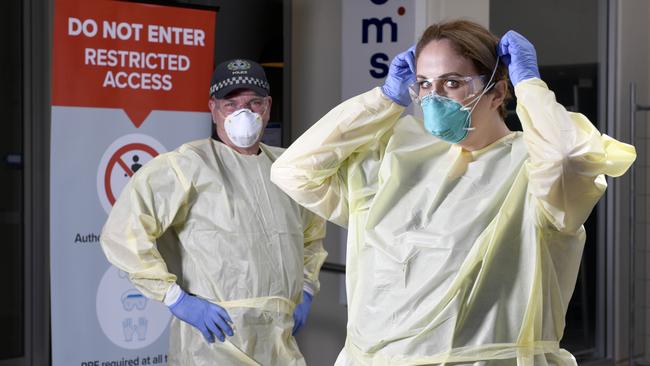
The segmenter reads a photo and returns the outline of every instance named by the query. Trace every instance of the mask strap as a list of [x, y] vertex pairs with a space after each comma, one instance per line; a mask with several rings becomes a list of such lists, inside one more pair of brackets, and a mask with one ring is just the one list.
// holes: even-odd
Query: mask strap
[[[471, 124], [471, 115], [474, 109], [484, 94], [488, 92], [496, 83], [492, 82], [497, 70], [499, 62], [499, 58], [497, 56], [495, 66], [493, 70], [489, 80], [486, 86], [481, 93], [466, 105], [474, 104], [471, 108], [467, 117], [467, 118]], [[464, 128], [469, 131], [476, 129], [468, 123], [468, 127]], [[470, 107], [465, 106], [461, 109], [467, 110]]]

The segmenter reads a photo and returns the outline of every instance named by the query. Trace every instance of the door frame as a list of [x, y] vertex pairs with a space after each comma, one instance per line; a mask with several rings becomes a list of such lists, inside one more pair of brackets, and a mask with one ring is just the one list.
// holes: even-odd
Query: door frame
[[23, 86], [24, 158], [24, 213], [25, 307], [25, 356], [21, 363], [13, 363], [13, 365], [51, 365], [50, 348], [50, 301], [49, 226], [49, 170], [50, 148], [50, 67], [53, 0], [42, 1], [34, 0], [23, 0], [23, 43], [23, 68], [22, 72]]

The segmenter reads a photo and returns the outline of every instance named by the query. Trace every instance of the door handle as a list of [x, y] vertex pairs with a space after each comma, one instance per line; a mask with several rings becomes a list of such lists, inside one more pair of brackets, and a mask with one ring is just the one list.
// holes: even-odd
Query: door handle
[[[634, 357], [636, 329], [635, 317], [636, 313], [635, 305], [636, 301], [636, 277], [635, 262], [636, 240], [636, 232], [635, 228], [636, 220], [636, 203], [635, 199], [636, 195], [636, 171], [635, 164], [632, 164], [630, 171], [630, 185], [629, 216], [630, 240], [629, 268], [630, 284], [629, 322], [630, 326], [629, 331], [629, 359], [631, 365]], [[650, 111], [650, 106], [637, 104], [636, 82], [630, 82], [630, 98], [629, 102], [630, 114], [629, 122], [630, 134], [630, 143], [635, 146], [636, 138], [636, 112]]]

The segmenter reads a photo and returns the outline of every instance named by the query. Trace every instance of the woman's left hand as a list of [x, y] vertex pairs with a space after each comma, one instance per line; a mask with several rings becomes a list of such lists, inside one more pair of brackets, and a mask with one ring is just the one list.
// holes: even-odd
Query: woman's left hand
[[535, 48], [527, 39], [517, 32], [510, 30], [502, 37], [497, 47], [497, 52], [504, 63], [508, 66], [510, 78], [513, 85], [517, 85], [521, 81], [532, 78], [540, 78]]

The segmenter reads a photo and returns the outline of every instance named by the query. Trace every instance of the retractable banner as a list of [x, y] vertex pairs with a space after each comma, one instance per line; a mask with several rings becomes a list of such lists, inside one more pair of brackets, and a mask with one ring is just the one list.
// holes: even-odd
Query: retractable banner
[[344, 100], [367, 91], [374, 87], [381, 85], [388, 74], [389, 65], [394, 56], [407, 49], [415, 43], [415, 0], [356, 0], [342, 2], [342, 45], [341, 60], [342, 72], [341, 95]]
[[174, 149], [185, 142], [211, 136], [211, 121], [207, 106], [209, 85], [213, 64], [216, 12], [118, 1], [55, 0], [52, 69], [50, 220], [52, 365], [121, 366], [167, 364], [168, 326], [171, 316], [164, 304], [146, 298], [133, 287], [126, 274], [108, 263], [99, 245], [101, 229], [113, 204], [130, 177], [144, 164], [157, 155]]

